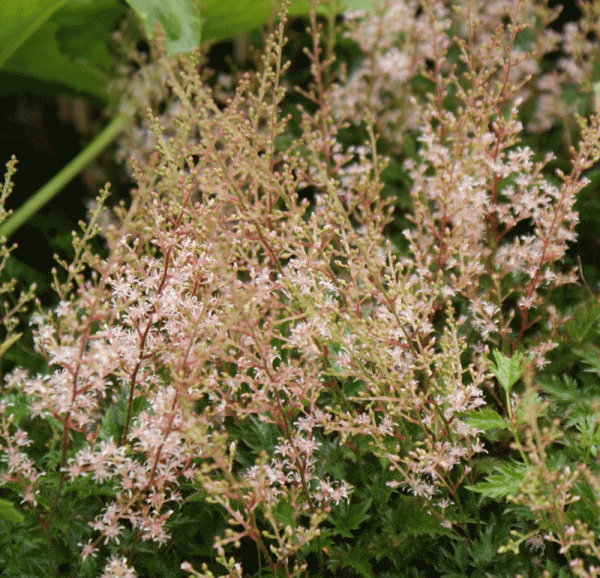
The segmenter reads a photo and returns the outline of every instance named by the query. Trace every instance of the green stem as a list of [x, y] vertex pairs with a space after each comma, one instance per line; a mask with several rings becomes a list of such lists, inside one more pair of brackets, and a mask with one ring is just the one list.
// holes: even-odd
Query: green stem
[[96, 157], [107, 147], [124, 128], [130, 119], [127, 115], [118, 114], [94, 140], [56, 175], [41, 188], [10, 216], [0, 227], [0, 237], [8, 238], [22, 225], [26, 222], [38, 211], [51, 200], [78, 174]]

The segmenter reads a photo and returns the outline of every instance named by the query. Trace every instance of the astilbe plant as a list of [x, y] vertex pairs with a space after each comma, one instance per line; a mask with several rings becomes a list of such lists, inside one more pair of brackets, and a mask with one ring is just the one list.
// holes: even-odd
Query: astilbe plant
[[[476, 485], [478, 456], [486, 451], [476, 417], [507, 414], [521, 456], [539, 455], [530, 435], [538, 417], [518, 418], [509, 395], [502, 397], [489, 370], [491, 348], [510, 354], [527, 344], [531, 368], [543, 366], [552, 344], [541, 330], [535, 340], [527, 335], [541, 320], [560, 323], [548, 302], [549, 289], [575, 280], [556, 266], [574, 237], [576, 194], [584, 184], [581, 173], [598, 159], [599, 118], [581, 122], [582, 143], [573, 153], [571, 173], [549, 178], [543, 170], [548, 160], [522, 144], [517, 96], [528, 81], [518, 70], [530, 56], [514, 50], [521, 28], [519, 1], [492, 26], [478, 22], [475, 2], [462, 14], [464, 37], [454, 36], [453, 11], [433, 2], [394, 4], [430, 42], [420, 47], [433, 65], [414, 69], [429, 90], [411, 97], [411, 129], [418, 134], [419, 152], [407, 165], [413, 208], [405, 251], [384, 235], [394, 219], [392, 202], [382, 194], [385, 159], [378, 154], [376, 130], [367, 116], [365, 144], [345, 146], [341, 135], [347, 121], [339, 106], [340, 88], [327, 86], [332, 60], [322, 58], [321, 31], [312, 12], [311, 83], [301, 115], [300, 136], [291, 140], [290, 118], [279, 112], [286, 101], [283, 24], [267, 39], [261, 71], [241, 77], [229, 101], [220, 106], [199, 74], [197, 58], [161, 59], [174, 102], [171, 137], [166, 137], [159, 118], [152, 118], [157, 144], [152, 168], [133, 165], [138, 184], [129, 209], [115, 210], [115, 221], [103, 230], [108, 256], [94, 256], [87, 243], [98, 228], [87, 225], [66, 280], [56, 285], [61, 304], [33, 316], [36, 349], [46, 360], [47, 370], [34, 376], [19, 368], [6, 377], [2, 413], [3, 483], [19, 495], [44, 532], [50, 575], [57, 575], [58, 556], [69, 565], [71, 575], [133, 576], [150, 544], [170, 546], [189, 501], [202, 500], [222, 514], [229, 528], [215, 534], [213, 561], [200, 568], [185, 560], [181, 569], [202, 577], [220, 571], [239, 577], [245, 571], [233, 547], [252, 541], [258, 561], [274, 576], [324, 575], [349, 564], [359, 575], [372, 576], [368, 559], [389, 556], [402, 573], [394, 508], [428, 513], [416, 516], [427, 532], [461, 544], [478, 536], [479, 503], [464, 487]], [[368, 507], [384, 535], [366, 547], [361, 561], [347, 540], [366, 518]], [[29, 452], [31, 421], [48, 431], [49, 444], [44, 456]], [[59, 521], [74, 500], [84, 504], [74, 512], [79, 535], [74, 539]], [[520, 500], [539, 512], [524, 485]], [[446, 66], [452, 48], [456, 66]]]
[[[557, 79], [557, 70], [545, 71], [545, 58], [562, 46], [563, 37], [548, 25], [557, 15], [557, 9], [549, 9], [547, 3], [534, 0], [479, 2], [466, 3], [462, 6], [448, 2], [428, 2], [388, 0], [377, 4], [373, 12], [353, 11], [345, 14], [349, 27], [346, 36], [356, 42], [365, 56], [358, 66], [346, 72], [347, 80], [334, 90], [335, 108], [359, 121], [369, 109], [374, 115], [377, 128], [392, 149], [399, 150], [406, 147], [407, 134], [420, 133], [423, 127], [421, 115], [414, 97], [420, 97], [433, 87], [425, 80], [431, 78], [431, 72], [447, 79], [452, 68], [463, 71], [466, 63], [461, 57], [460, 43], [468, 42], [469, 62], [477, 67], [489, 68], [490, 46], [501, 47], [510, 53], [511, 65], [505, 72], [507, 81], [517, 87], [520, 99], [536, 101], [531, 122], [538, 130], [550, 127], [559, 110], [566, 112], [557, 103], [561, 85], [571, 82], [564, 73]], [[438, 83], [435, 89], [439, 106], [440, 99], [453, 95]], [[564, 68], [573, 63], [573, 58], [564, 58]], [[507, 25], [508, 19], [516, 20], [520, 26]], [[582, 47], [581, 41], [574, 41], [572, 47]], [[578, 40], [586, 33], [582, 31], [576, 35]]]

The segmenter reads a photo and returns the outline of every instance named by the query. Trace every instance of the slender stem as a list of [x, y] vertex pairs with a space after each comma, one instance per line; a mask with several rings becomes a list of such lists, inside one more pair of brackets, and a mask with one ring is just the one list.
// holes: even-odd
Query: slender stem
[[57, 174], [33, 195], [10, 216], [5, 222], [0, 225], [0, 237], [8, 238], [37, 212], [50, 201], [78, 174], [113, 141], [118, 134], [123, 130], [130, 120], [128, 116], [119, 114], [109, 123], [97, 137]]

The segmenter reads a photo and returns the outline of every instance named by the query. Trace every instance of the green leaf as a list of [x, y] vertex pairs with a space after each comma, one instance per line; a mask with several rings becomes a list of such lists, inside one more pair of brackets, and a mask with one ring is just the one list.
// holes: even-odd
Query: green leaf
[[12, 416], [12, 425], [17, 428], [21, 428], [21, 423], [24, 419], [29, 421], [30, 417], [30, 409], [28, 403], [28, 398], [24, 395], [13, 392], [3, 394], [3, 400], [7, 405], [6, 414]]
[[274, 424], [261, 421], [253, 416], [250, 417], [251, 427], [251, 432], [246, 431], [241, 434], [241, 438], [244, 444], [248, 446], [254, 452], [258, 455], [264, 450], [271, 456], [273, 455], [279, 438], [280, 432], [279, 428]]
[[0, 518], [8, 522], [18, 523], [22, 523], [24, 521], [25, 517], [20, 511], [15, 508], [14, 504], [8, 500], [0, 499]]
[[391, 521], [394, 526], [396, 526], [399, 533], [404, 534], [408, 533], [413, 536], [429, 535], [430, 536], [453, 536], [452, 531], [442, 526], [438, 518], [431, 515], [426, 508], [422, 499], [414, 496], [401, 496], [394, 508], [393, 516]]
[[327, 346], [329, 356], [329, 360], [330, 366], [333, 371], [333, 375], [340, 376], [345, 376], [346, 373], [340, 364], [338, 360], [341, 352], [343, 352], [343, 349], [340, 343], [333, 343]]
[[293, 530], [296, 526], [295, 513], [295, 509], [284, 500], [282, 500], [273, 508], [273, 514], [276, 520], [284, 527], [291, 527]]
[[1, 0], [0, 5], [0, 69], [16, 50], [46, 22], [55, 11], [65, 4], [67, 0]]
[[565, 329], [571, 340], [578, 344], [584, 343], [590, 336], [591, 329], [597, 326], [600, 319], [600, 303], [594, 298], [579, 306], [566, 324]]
[[[277, 15], [277, 9], [278, 3], [271, 0], [202, 0], [201, 5], [201, 13], [204, 20], [204, 25], [202, 30], [203, 38], [212, 39], [219, 41], [226, 40], [255, 29], [261, 26]], [[293, 17], [307, 15], [310, 9], [310, 2], [306, 0], [291, 0], [288, 14]], [[371, 10], [373, 5], [367, 0], [344, 0], [338, 4], [343, 8]], [[319, 6], [319, 12], [325, 12], [328, 6], [324, 3]]]
[[370, 498], [362, 502], [351, 506], [342, 501], [337, 507], [333, 509], [329, 519], [333, 524], [335, 528], [336, 534], [344, 538], [353, 538], [351, 531], [358, 529], [360, 525], [368, 518], [367, 513], [371, 506], [372, 501]]
[[539, 379], [537, 383], [545, 393], [556, 401], [571, 404], [578, 402], [582, 399], [580, 390], [577, 381], [568, 375], [562, 375], [560, 378], [555, 375], [549, 376], [551, 377]]
[[61, 26], [74, 27], [84, 27], [96, 24], [90, 21], [94, 18], [105, 18], [112, 20], [116, 14], [124, 15], [125, 7], [122, 6], [120, 0], [69, 0], [52, 16], [52, 20]]
[[124, 410], [121, 404], [116, 404], [111, 406], [103, 412], [99, 435], [100, 439], [107, 441], [111, 439], [118, 440], [122, 434], [124, 426]]
[[372, 567], [365, 555], [364, 549], [359, 546], [349, 550], [349, 551], [343, 553], [343, 556], [340, 561], [340, 567], [345, 568], [350, 567], [354, 572], [366, 578], [375, 578], [375, 574], [373, 572]]
[[111, 63], [111, 53], [109, 49], [109, 40], [113, 31], [116, 30], [125, 13], [126, 8], [120, 4], [118, 0], [68, 0], [70, 1], [53, 15], [52, 21], [60, 26], [57, 35], [61, 52], [73, 59], [103, 71], [109, 71]]
[[[276, 15], [276, 5], [270, 0], [204, 0], [201, 4], [201, 13], [204, 20], [202, 34], [205, 39], [214, 39], [218, 41], [226, 40], [259, 27]], [[306, 1], [293, 0], [290, 6], [289, 15], [308, 14], [310, 4]]]
[[572, 351], [580, 357], [587, 367], [586, 371], [592, 372], [600, 375], [600, 349], [590, 343], [582, 348], [573, 348]]
[[470, 426], [487, 431], [493, 429], [506, 429], [509, 427], [505, 419], [496, 412], [490, 408], [485, 408], [481, 410], [470, 410], [462, 414], [466, 417], [466, 421]]
[[511, 389], [520, 378], [524, 370], [524, 367], [522, 361], [524, 355], [520, 353], [516, 353], [510, 358], [505, 356], [497, 350], [493, 351], [497, 363], [491, 362], [491, 371], [497, 378], [499, 382], [506, 392], [509, 393]]
[[473, 486], [465, 486], [470, 490], [481, 494], [492, 499], [500, 499], [517, 494], [520, 486], [524, 479], [524, 470], [522, 466], [511, 464], [506, 464], [495, 468], [496, 473], [488, 476], [487, 481], [479, 483]]
[[69, 91], [76, 93], [82, 93], [105, 102], [107, 98], [105, 91], [106, 77], [102, 71], [84, 63], [75, 61], [61, 52], [57, 37], [59, 26], [53, 22], [48, 22], [26, 41], [4, 65], [2, 72], [32, 78], [43, 83], [59, 84]]
[[452, 553], [444, 548], [440, 550], [441, 556], [441, 560], [435, 567], [444, 573], [440, 576], [443, 578], [461, 578], [468, 575], [467, 568], [468, 570], [470, 564], [468, 548], [464, 542], [457, 542], [451, 543]]
[[139, 17], [148, 37], [152, 38], [156, 21], [160, 22], [166, 34], [166, 49], [171, 54], [176, 54], [180, 52], [191, 52], [200, 44], [201, 20], [199, 11], [196, 4], [191, 0], [126, 0], [129, 5]]
[[495, 522], [487, 526], [479, 537], [479, 539], [471, 543], [468, 549], [472, 564], [480, 568], [484, 567], [493, 561], [495, 555], [500, 544], [495, 543], [493, 534], [496, 529], [497, 531], [497, 521], [492, 514], [492, 521]]
[[578, 442], [583, 448], [587, 448], [593, 445], [597, 445], [600, 441], [600, 430], [597, 432], [597, 420], [595, 415], [587, 415], [585, 416], [578, 416], [577, 422], [569, 425], [574, 425], [580, 434], [578, 437]]

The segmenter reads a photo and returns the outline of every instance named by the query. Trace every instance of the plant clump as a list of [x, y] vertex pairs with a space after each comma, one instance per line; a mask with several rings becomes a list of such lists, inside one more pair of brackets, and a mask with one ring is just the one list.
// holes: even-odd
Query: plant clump
[[[342, 576], [376, 576], [382, 567], [394, 567], [397, 576], [427, 575], [521, 576], [596, 576], [600, 479], [596, 456], [598, 385], [559, 375], [553, 350], [564, 351], [566, 336], [580, 339], [570, 353], [572, 374], [580, 363], [599, 371], [592, 349], [600, 313], [595, 297], [574, 317], [552, 296], [578, 279], [565, 254], [576, 239], [576, 199], [588, 182], [583, 174], [600, 159], [600, 108], [577, 118], [578, 142], [563, 167], [553, 171], [555, 155], [533, 145], [535, 134], [550, 122], [539, 109], [522, 119], [540, 97], [535, 86], [570, 70], [561, 58], [556, 73], [540, 72], [542, 57], [566, 39], [547, 28], [552, 13], [533, 0], [488, 4], [471, 2], [459, 9], [445, 2], [386, 2], [370, 15], [352, 13], [350, 37], [365, 55], [360, 65], [335, 81], [334, 57], [314, 8], [310, 20], [310, 85], [294, 93], [286, 83], [285, 16], [265, 42], [262, 64], [254, 74], [241, 74], [225, 102], [200, 75], [198, 55], [157, 61], [172, 101], [161, 118], [150, 111], [155, 151], [128, 150], [137, 184], [130, 205], [117, 207], [101, 231], [92, 218], [75, 244], [76, 256], [56, 288], [59, 306], [32, 315], [36, 351], [45, 359], [42, 372], [16, 368], [6, 377], [0, 415], [3, 484], [28, 515], [26, 526], [44, 537], [31, 547], [47, 575], [93, 576], [194, 575]], [[394, 170], [400, 173], [408, 212], [404, 215], [391, 192]], [[545, 567], [537, 556], [517, 556], [521, 543], [550, 551]], [[106, 254], [93, 253], [89, 240], [101, 233]], [[102, 193], [94, 214], [100, 216], [107, 191]], [[389, 233], [403, 221], [402, 235]], [[577, 51], [568, 43], [565, 59]], [[567, 39], [579, 37], [571, 25]]]

